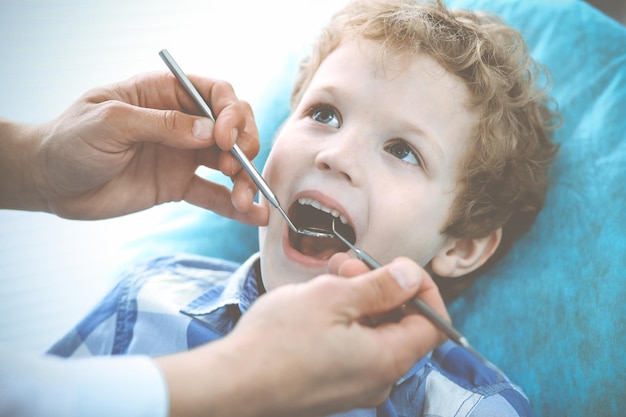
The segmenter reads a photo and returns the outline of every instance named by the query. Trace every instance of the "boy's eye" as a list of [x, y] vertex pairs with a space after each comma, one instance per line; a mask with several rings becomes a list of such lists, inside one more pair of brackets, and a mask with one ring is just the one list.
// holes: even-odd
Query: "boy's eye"
[[384, 149], [390, 154], [395, 157], [401, 160], [411, 164], [421, 166], [422, 163], [416, 151], [414, 151], [412, 147], [405, 142], [400, 140], [396, 140], [386, 145]]
[[314, 120], [320, 123], [328, 125], [331, 127], [338, 128], [342, 125], [339, 117], [336, 111], [332, 106], [326, 105], [318, 105], [309, 110], [310, 117]]

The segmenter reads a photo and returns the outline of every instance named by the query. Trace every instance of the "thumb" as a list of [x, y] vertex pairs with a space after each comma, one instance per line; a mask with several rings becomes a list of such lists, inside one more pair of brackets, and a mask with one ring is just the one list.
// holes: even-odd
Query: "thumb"
[[191, 115], [175, 110], [162, 110], [138, 107], [129, 105], [130, 109], [127, 109], [126, 124], [127, 139], [131, 142], [149, 142], [162, 144], [173, 148], [184, 149], [196, 149], [209, 147], [215, 144], [213, 133], [215, 123], [210, 119]]
[[414, 262], [406, 258], [400, 258], [385, 266], [348, 280], [349, 284], [354, 287], [352, 293], [356, 299], [354, 305], [357, 309], [358, 318], [368, 315], [384, 313], [400, 306], [416, 294], [420, 288], [425, 272]]

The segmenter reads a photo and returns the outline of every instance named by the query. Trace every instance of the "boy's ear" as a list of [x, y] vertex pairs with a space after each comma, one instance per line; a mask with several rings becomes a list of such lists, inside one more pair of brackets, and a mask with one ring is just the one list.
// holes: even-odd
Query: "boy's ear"
[[431, 268], [434, 273], [441, 277], [458, 277], [463, 276], [477, 269], [481, 266], [493, 255], [500, 243], [503, 229], [499, 228], [485, 237], [473, 239], [471, 238], [450, 238], [442, 248], [433, 258], [431, 262]]

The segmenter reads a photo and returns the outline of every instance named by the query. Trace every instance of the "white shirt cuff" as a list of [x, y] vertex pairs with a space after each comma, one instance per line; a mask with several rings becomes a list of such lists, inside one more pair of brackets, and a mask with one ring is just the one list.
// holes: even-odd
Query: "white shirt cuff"
[[146, 356], [98, 357], [79, 359], [61, 359], [56, 357], [18, 354], [0, 345], [0, 416], [58, 417], [78, 416], [101, 417], [167, 417], [169, 405], [169, 394], [164, 376], [153, 360]]

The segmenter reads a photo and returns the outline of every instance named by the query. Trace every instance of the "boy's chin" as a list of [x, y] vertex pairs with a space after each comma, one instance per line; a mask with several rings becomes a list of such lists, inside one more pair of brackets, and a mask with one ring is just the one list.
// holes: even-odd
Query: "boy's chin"
[[328, 264], [331, 257], [336, 253], [338, 249], [329, 249], [312, 240], [306, 239], [293, 239], [287, 226], [285, 226], [280, 239], [276, 239], [277, 230], [271, 230], [265, 227], [259, 229], [259, 240], [261, 251], [261, 269], [264, 283], [267, 290], [288, 284], [305, 282], [317, 276], [328, 273]]
[[315, 277], [326, 273], [327, 268], [323, 271], [313, 271], [309, 268], [304, 268], [298, 265], [293, 265], [287, 268], [279, 266], [266, 268], [265, 271], [262, 267], [263, 280], [266, 291], [270, 291], [284, 285], [286, 285], [306, 282]]

